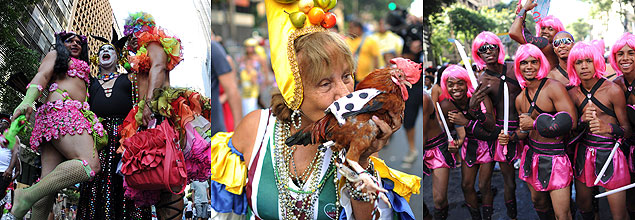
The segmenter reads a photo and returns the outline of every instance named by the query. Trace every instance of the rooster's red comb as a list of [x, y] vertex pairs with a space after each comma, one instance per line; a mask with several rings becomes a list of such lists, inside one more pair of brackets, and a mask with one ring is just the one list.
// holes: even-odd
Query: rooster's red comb
[[390, 60], [391, 63], [396, 65], [398, 69], [400, 69], [405, 73], [406, 77], [406, 78], [410, 83], [414, 84], [418, 82], [421, 76], [422, 72], [422, 64], [417, 63], [411, 60], [399, 57], [398, 58], [394, 58]]

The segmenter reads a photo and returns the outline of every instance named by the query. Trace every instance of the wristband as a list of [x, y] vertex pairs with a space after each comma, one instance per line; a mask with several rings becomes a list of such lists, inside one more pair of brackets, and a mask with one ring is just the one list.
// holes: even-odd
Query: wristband
[[522, 8], [517, 15], [517, 17], [524, 17], [526, 14], [526, 10], [523, 8]]
[[43, 91], [43, 87], [41, 85], [37, 84], [35, 84], [29, 83], [26, 87], [27, 90], [32, 87], [36, 87], [39, 92], [42, 92]]
[[624, 135], [624, 131], [619, 125], [612, 123], [608, 124], [611, 126], [611, 131], [610, 133], [614, 135], [616, 137], [623, 137]]
[[470, 109], [470, 113], [477, 119], [477, 121], [482, 123], [483, 122], [486, 120], [486, 115], [479, 109]]

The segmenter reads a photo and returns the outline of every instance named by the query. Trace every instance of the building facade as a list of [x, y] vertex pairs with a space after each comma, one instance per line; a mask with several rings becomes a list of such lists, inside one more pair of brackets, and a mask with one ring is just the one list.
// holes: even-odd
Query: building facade
[[211, 34], [211, 0], [193, 0], [196, 11], [201, 24], [207, 48], [206, 57], [203, 62], [202, 69], [202, 75], [204, 87], [205, 96], [210, 97], [211, 95]]

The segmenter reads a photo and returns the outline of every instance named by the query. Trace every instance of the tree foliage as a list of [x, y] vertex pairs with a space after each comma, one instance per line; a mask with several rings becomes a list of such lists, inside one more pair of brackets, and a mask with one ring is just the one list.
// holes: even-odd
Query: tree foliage
[[6, 82], [10, 75], [17, 73], [23, 73], [30, 80], [36, 74], [39, 63], [39, 55], [34, 51], [19, 43], [16, 38], [16, 31], [18, 22], [29, 18], [29, 12], [26, 7], [32, 5], [42, 0], [0, 0], [0, 84], [0, 112], [10, 113], [18, 105], [22, 98], [17, 91], [7, 86]]
[[456, 33], [458, 37], [462, 33], [465, 41], [471, 43], [472, 39], [481, 32], [487, 30], [493, 30], [497, 27], [492, 20], [488, 18], [477, 12], [468, 9], [457, 7], [447, 13], [451, 21], [450, 26]]
[[570, 30], [570, 33], [574, 35], [573, 37], [578, 41], [581, 41], [585, 39], [590, 33], [590, 26], [584, 19], [580, 18], [578, 20], [574, 22], [567, 26], [567, 30]]

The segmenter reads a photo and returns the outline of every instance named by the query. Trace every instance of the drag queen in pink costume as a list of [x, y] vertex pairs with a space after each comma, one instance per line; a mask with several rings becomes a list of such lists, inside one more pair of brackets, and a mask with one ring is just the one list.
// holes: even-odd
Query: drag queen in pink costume
[[65, 32], [56, 33], [56, 44], [55, 49], [46, 55], [41, 64], [36, 75], [27, 87], [27, 93], [23, 101], [14, 111], [13, 118], [22, 115], [30, 116], [33, 110], [32, 106], [45, 87], [50, 92], [45, 103], [37, 108], [32, 136], [30, 140], [31, 148], [41, 152], [42, 170], [42, 178], [39, 182], [28, 188], [15, 190], [15, 201], [11, 213], [20, 220], [32, 206], [33, 210], [31, 219], [46, 219], [52, 207], [54, 196], [60, 190], [69, 186], [91, 179], [100, 169], [99, 157], [96, 150], [104, 144], [105, 137], [103, 127], [95, 115], [91, 112], [87, 101], [87, 85], [89, 81], [88, 50], [86, 37], [72, 32]]

